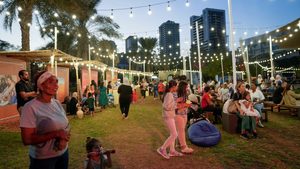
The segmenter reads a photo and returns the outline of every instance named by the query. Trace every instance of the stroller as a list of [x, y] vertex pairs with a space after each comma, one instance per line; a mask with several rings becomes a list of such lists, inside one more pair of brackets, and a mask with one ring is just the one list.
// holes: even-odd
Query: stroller
[[108, 103], [108, 107], [116, 107], [114, 104], [114, 98], [113, 94], [109, 93], [108, 95], [107, 93]]

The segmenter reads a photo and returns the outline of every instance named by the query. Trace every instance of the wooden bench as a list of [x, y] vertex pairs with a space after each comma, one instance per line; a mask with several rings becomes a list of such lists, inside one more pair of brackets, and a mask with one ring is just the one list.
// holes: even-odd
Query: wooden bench
[[270, 107], [270, 111], [273, 112], [275, 106], [277, 106], [277, 104], [276, 104], [272, 101], [264, 101], [263, 103], [266, 110], [269, 106]]
[[279, 106], [272, 101], [264, 101], [263, 103], [265, 108], [268, 109], [266, 108], [270, 107], [270, 111], [273, 112], [274, 111], [274, 107], [277, 107], [278, 108], [278, 112], [280, 112], [282, 110], [290, 110], [288, 108], [281, 106]]
[[277, 107], [279, 107], [283, 108], [281, 107], [288, 109], [289, 111], [293, 111], [296, 110], [296, 113], [300, 119], [300, 105], [293, 106], [287, 105], [281, 105]]
[[262, 111], [262, 120], [266, 122], [268, 122], [268, 111], [271, 111], [272, 107], [271, 109], [265, 108], [263, 108]]

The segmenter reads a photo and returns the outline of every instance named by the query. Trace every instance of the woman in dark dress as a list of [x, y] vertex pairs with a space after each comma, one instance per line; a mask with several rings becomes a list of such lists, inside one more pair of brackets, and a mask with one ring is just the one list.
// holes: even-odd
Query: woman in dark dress
[[277, 84], [276, 88], [273, 94], [273, 101], [275, 104], [279, 104], [281, 102], [283, 95], [282, 94], [284, 90], [282, 86], [281, 85], [281, 81], [278, 81]]
[[130, 104], [132, 100], [132, 87], [131, 87], [127, 78], [125, 78], [123, 79], [123, 83], [122, 85], [118, 87], [118, 93], [120, 94], [119, 99], [120, 109], [123, 116], [123, 118], [127, 119], [128, 117], [128, 115]]
[[77, 109], [78, 100], [77, 99], [77, 92], [73, 92], [72, 97], [69, 103], [70, 113], [72, 115], [76, 115]]
[[112, 89], [111, 81], [109, 81], [107, 87], [107, 94], [109, 94], [109, 90]]

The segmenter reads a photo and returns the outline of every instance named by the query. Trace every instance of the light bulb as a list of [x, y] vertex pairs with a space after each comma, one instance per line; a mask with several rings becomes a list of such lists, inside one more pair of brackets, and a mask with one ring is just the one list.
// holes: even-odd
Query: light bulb
[[129, 17], [133, 18], [131, 17], [133, 17], [132, 7], [129, 15]]
[[186, 0], [185, 6], [188, 7], [190, 6], [190, 4], [188, 0]]
[[171, 1], [168, 1], [167, 10], [167, 11], [171, 11], [170, 2]]
[[113, 19], [114, 18], [113, 9], [111, 9], [111, 13], [110, 18]]
[[151, 9], [151, 5], [149, 5], [148, 14], [149, 15], [153, 14], [152, 13]]

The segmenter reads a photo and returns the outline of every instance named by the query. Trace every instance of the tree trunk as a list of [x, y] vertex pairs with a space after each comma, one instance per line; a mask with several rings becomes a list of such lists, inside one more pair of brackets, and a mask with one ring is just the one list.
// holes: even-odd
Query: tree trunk
[[30, 51], [30, 26], [26, 25], [29, 23], [31, 24], [32, 20], [32, 15], [33, 5], [31, 4], [23, 4], [25, 5], [21, 7], [25, 10], [23, 11], [18, 13], [20, 20], [21, 18], [21, 22], [19, 22], [21, 31], [22, 41], [21, 39], [22, 45], [21, 51]]

